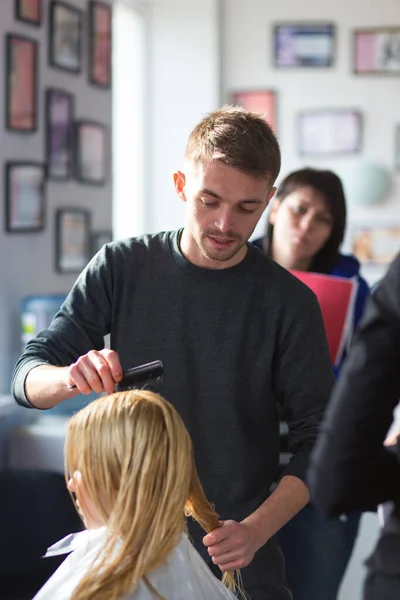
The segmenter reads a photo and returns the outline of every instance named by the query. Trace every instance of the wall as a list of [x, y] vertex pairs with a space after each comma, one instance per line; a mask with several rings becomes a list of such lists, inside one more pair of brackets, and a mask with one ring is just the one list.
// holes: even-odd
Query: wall
[[203, 0], [199, 2], [183, 0], [154, 0], [150, 6], [149, 17], [150, 23], [148, 92], [151, 154], [146, 175], [151, 206], [148, 231], [156, 231], [174, 228], [182, 225], [184, 220], [184, 206], [174, 193], [172, 173], [182, 167], [184, 149], [188, 135], [196, 122], [200, 120], [203, 114], [213, 110], [218, 106], [220, 95], [220, 69], [218, 0]]
[[[151, 4], [149, 56], [149, 116], [151, 143], [148, 171], [145, 176], [149, 182], [150, 211], [147, 230], [151, 231], [179, 227], [184, 220], [184, 206], [179, 203], [172, 186], [172, 172], [180, 166], [187, 137], [191, 129], [203, 114], [230, 100], [232, 90], [274, 88], [278, 93], [278, 133], [283, 155], [282, 175], [293, 169], [307, 165], [332, 168], [344, 175], [352, 164], [362, 159], [375, 162], [391, 171], [391, 191], [385, 202], [375, 207], [362, 208], [349, 201], [349, 226], [344, 248], [348, 251], [353, 223], [375, 223], [400, 222], [400, 175], [393, 172], [394, 124], [400, 122], [398, 105], [400, 77], [358, 77], [351, 74], [352, 28], [399, 23], [398, 2], [394, 0], [366, 3], [362, 0], [353, 0], [350, 11], [348, 2], [341, 0], [333, 4], [310, 0], [300, 4], [294, 0], [279, 3], [257, 0], [210, 0], [201, 3], [178, 0], [154, 0]], [[304, 160], [296, 154], [295, 115], [300, 109], [323, 107], [352, 107], [360, 110], [364, 117], [364, 142], [362, 154], [352, 157]], [[272, 64], [272, 25], [276, 20], [332, 20], [337, 26], [337, 49], [335, 66], [330, 69], [275, 70]], [[370, 282], [376, 281], [383, 273], [382, 269], [363, 270]], [[265, 224], [264, 219], [255, 232], [261, 235]]]
[[[57, 208], [63, 206], [82, 206], [92, 211], [92, 229], [109, 229], [111, 225], [111, 181], [103, 187], [82, 185], [73, 180], [64, 183], [49, 181], [47, 186], [46, 227], [41, 233], [12, 234], [4, 232], [4, 209], [0, 213], [0, 392], [8, 392], [11, 369], [20, 351], [19, 307], [21, 299], [28, 294], [67, 293], [77, 276], [56, 273], [54, 267], [54, 215]], [[23, 160], [44, 161], [44, 91], [47, 86], [60, 87], [75, 94], [75, 118], [89, 118], [111, 125], [111, 92], [90, 86], [87, 80], [87, 46], [85, 37], [83, 48], [83, 72], [77, 76], [49, 67], [47, 60], [48, 20], [48, 0], [44, 0], [43, 23], [39, 28], [14, 20], [14, 0], [1, 0], [0, 5], [0, 42], [3, 49], [4, 36], [10, 32], [33, 38], [39, 42], [39, 78], [38, 131], [32, 134], [11, 133], [4, 129], [4, 92], [0, 96], [0, 189], [4, 190], [3, 165], [6, 160]], [[0, 89], [4, 90], [5, 60], [0, 60]], [[82, 9], [87, 7], [87, 0], [70, 0], [70, 4]]]
[[149, 178], [143, 176], [148, 162], [149, 138], [147, 134], [147, 80], [148, 64], [147, 39], [148, 7], [146, 1], [136, 0], [115, 0], [113, 14], [113, 107], [112, 111], [113, 129], [113, 204], [112, 208], [113, 220], [113, 232], [116, 239], [143, 234], [148, 224], [149, 204], [146, 200]]
[[[269, 88], [277, 90], [278, 134], [283, 154], [282, 176], [291, 170], [307, 165], [333, 169], [344, 174], [348, 172], [348, 167], [360, 159], [374, 162], [392, 171], [392, 188], [386, 201], [381, 205], [367, 209], [358, 207], [348, 198], [350, 222], [400, 222], [400, 173], [393, 173], [394, 155], [394, 124], [400, 122], [399, 100], [400, 96], [400, 77], [352, 75], [352, 40], [351, 31], [355, 28], [382, 25], [395, 25], [400, 23], [399, 3], [395, 0], [385, 0], [374, 2], [337, 0], [334, 4], [312, 0], [300, 3], [295, 0], [280, 2], [253, 0], [223, 0], [223, 78], [224, 100], [229, 101], [232, 90]], [[296, 114], [299, 110], [316, 107], [351, 107], [361, 110], [364, 118], [364, 140], [362, 153], [353, 157], [303, 159], [296, 153]], [[277, 21], [326, 20], [335, 23], [337, 27], [337, 46], [335, 67], [327, 69], [275, 69], [272, 64], [272, 24]], [[373, 280], [382, 273], [369, 271], [365, 274]]]

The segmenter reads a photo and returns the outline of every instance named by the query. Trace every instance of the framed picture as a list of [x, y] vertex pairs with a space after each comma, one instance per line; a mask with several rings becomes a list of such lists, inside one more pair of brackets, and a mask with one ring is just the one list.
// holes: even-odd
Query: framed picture
[[377, 27], [368, 29], [359, 29], [354, 31], [354, 64], [353, 69], [355, 74], [396, 75], [400, 75], [400, 27]]
[[274, 65], [279, 68], [311, 67], [313, 68], [330, 67], [334, 65], [335, 42], [335, 25], [331, 23], [307, 22], [300, 22], [298, 23], [277, 23], [274, 27]]
[[86, 265], [90, 258], [90, 212], [81, 208], [63, 208], [56, 211], [56, 271], [64, 273], [76, 273], [81, 271]]
[[32, 39], [13, 34], [7, 34], [5, 39], [6, 47], [6, 112], [5, 119], [7, 130], [22, 132], [32, 132], [36, 130], [37, 124], [37, 42]]
[[104, 125], [94, 121], [82, 120], [75, 123], [75, 157], [76, 161], [75, 168], [75, 175], [78, 180], [84, 183], [99, 185], [105, 184], [107, 177], [108, 137], [108, 128]]
[[233, 103], [240, 105], [247, 110], [258, 113], [264, 113], [266, 121], [275, 132], [277, 127], [276, 104], [276, 92], [271, 90], [249, 90], [247, 91], [240, 91], [233, 93], [232, 98]]
[[46, 90], [45, 114], [46, 130], [46, 151], [47, 177], [50, 179], [65, 180], [72, 176], [73, 166], [72, 162], [73, 118], [73, 109], [74, 105], [73, 96], [69, 93], [60, 89], [50, 88]]
[[362, 140], [362, 120], [360, 112], [352, 109], [317, 109], [313, 110], [302, 111], [298, 117], [298, 146], [300, 155], [318, 155], [347, 154], [356, 153], [361, 150]]
[[395, 128], [395, 158], [394, 163], [395, 161], [395, 167], [396, 171], [400, 171], [400, 124], [397, 124]]
[[15, 18], [20, 21], [36, 26], [40, 26], [42, 21], [42, 0], [15, 0]]
[[100, 230], [98, 231], [93, 231], [91, 235], [91, 255], [93, 256], [106, 244], [113, 240], [112, 231], [110, 230]]
[[61, 1], [51, 0], [50, 5], [49, 32], [49, 64], [54, 67], [76, 74], [80, 73], [82, 65], [82, 37], [83, 15], [82, 11], [73, 6]]
[[89, 5], [89, 81], [93, 84], [105, 88], [111, 88], [111, 64], [112, 42], [112, 10], [110, 5], [98, 1], [92, 0]]
[[5, 230], [12, 233], [34, 232], [41, 231], [44, 227], [45, 201], [45, 168], [43, 164], [32, 162], [14, 162], [10, 161], [5, 164]]
[[400, 251], [400, 224], [396, 225], [391, 224], [374, 226], [373, 224], [364, 226], [362, 225], [352, 227], [352, 249], [353, 253], [360, 261], [364, 266], [385, 266], [389, 264]]

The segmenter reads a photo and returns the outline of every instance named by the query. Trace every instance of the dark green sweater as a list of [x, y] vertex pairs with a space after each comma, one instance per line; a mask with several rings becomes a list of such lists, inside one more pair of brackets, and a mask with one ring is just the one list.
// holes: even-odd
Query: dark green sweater
[[111, 347], [117, 351], [124, 369], [158, 358], [164, 362], [165, 372], [162, 381], [149, 384], [150, 388], [163, 394], [180, 412], [193, 440], [198, 471], [207, 495], [223, 519], [242, 519], [263, 502], [277, 473], [279, 454], [279, 426], [278, 403], [282, 405], [290, 430], [290, 451], [294, 454], [284, 473], [304, 479], [309, 456], [333, 381], [332, 369], [318, 302], [312, 292], [292, 275], [249, 245], [245, 259], [234, 267], [221, 270], [208, 270], [194, 266], [183, 257], [177, 245], [177, 231], [109, 243], [97, 254], [79, 277], [66, 301], [48, 329], [30, 342], [16, 366], [13, 379], [13, 392], [18, 403], [29, 406], [24, 391], [24, 381], [29, 370], [38, 364], [68, 365], [93, 348], [102, 349], [105, 334], [111, 333]]

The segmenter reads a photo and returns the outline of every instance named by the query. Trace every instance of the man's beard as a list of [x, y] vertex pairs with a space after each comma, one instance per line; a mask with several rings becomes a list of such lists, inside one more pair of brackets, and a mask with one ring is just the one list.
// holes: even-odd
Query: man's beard
[[[245, 243], [245, 240], [238, 234], [234, 232], [227, 232], [226, 234], [222, 234], [217, 230], [204, 230], [201, 234], [201, 249], [206, 258], [216, 261], [225, 262], [230, 260], [238, 253]], [[218, 248], [212, 246], [212, 242], [207, 238], [211, 237], [217, 240], [228, 240], [234, 242], [225, 248], [222, 245]]]

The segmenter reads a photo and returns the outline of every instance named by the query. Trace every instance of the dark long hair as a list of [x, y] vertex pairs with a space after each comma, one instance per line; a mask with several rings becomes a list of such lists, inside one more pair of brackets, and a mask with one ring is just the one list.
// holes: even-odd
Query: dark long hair
[[[323, 197], [327, 207], [331, 214], [333, 219], [332, 233], [326, 243], [313, 259], [309, 270], [320, 273], [330, 273], [338, 259], [340, 246], [343, 240], [346, 226], [346, 202], [343, 187], [340, 178], [330, 170], [320, 170], [312, 168], [305, 168], [290, 173], [280, 184], [275, 195], [274, 201], [280, 203], [290, 194], [301, 188], [310, 187], [319, 192]], [[262, 247], [267, 255], [271, 257], [273, 232], [273, 225], [268, 221]]]

